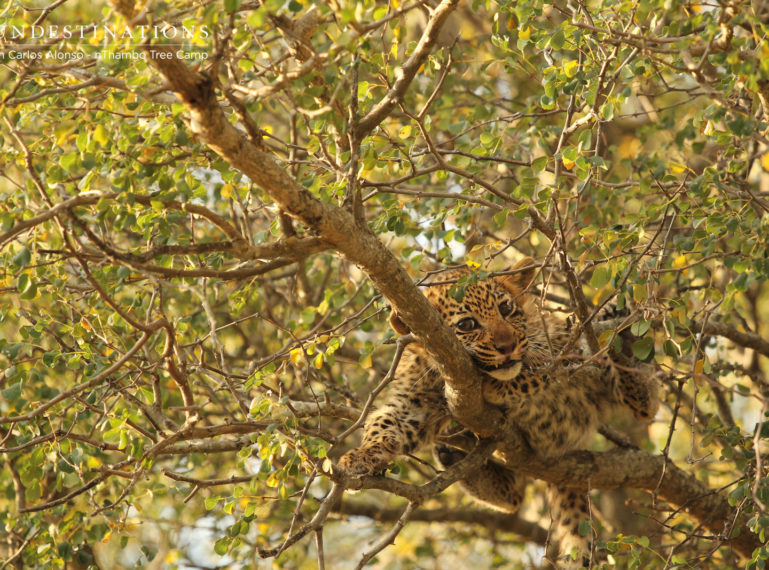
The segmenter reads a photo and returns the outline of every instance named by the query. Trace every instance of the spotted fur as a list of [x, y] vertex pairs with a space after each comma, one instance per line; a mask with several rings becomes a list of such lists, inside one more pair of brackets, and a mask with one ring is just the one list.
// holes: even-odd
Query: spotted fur
[[[434, 284], [426, 288], [425, 295], [455, 333], [476, 364], [484, 373], [483, 393], [485, 400], [500, 407], [524, 437], [529, 447], [545, 459], [556, 459], [568, 451], [581, 449], [616, 405], [626, 405], [641, 419], [652, 419], [659, 405], [654, 380], [631, 374], [619, 374], [609, 365], [602, 368], [567, 359], [562, 352], [569, 336], [564, 324], [537, 309], [533, 299], [526, 291], [535, 275], [534, 261], [527, 258], [514, 267], [510, 275], [490, 278], [466, 285], [462, 299], [456, 299], [454, 286], [449, 283]], [[354, 475], [371, 474], [382, 470], [396, 457], [413, 452], [432, 442], [451, 419], [443, 393], [444, 383], [437, 366], [421, 345], [412, 343], [405, 350], [387, 401], [367, 419], [361, 445], [340, 458], [339, 467], [343, 472]], [[580, 522], [588, 518], [586, 497], [566, 490], [551, 489], [552, 536], [567, 554], [576, 548], [578, 564], [589, 555], [589, 537], [579, 536]], [[479, 472], [461, 483], [470, 496], [495, 508], [510, 512], [520, 507], [525, 483], [524, 478], [490, 461]], [[445, 468], [460, 460], [463, 453], [439, 444], [435, 449], [436, 460]], [[398, 333], [405, 334], [409, 330], [396, 314], [392, 314], [391, 324]], [[466, 273], [461, 271], [448, 274], [445, 281], [454, 281]]]

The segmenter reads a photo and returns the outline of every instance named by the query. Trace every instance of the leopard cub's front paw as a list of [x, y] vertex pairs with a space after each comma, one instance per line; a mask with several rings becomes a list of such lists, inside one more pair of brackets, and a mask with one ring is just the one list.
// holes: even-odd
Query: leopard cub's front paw
[[443, 468], [445, 469], [455, 464], [459, 461], [466, 457], [467, 453], [442, 444], [436, 444], [434, 447], [434, 456]]
[[374, 473], [376, 466], [373, 459], [360, 450], [356, 449], [348, 452], [339, 459], [337, 466], [341, 473], [348, 476], [358, 476], [369, 475]]

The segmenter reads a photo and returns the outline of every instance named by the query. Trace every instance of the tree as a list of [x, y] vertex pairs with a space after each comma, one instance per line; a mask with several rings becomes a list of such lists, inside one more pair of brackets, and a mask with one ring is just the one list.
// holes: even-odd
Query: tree
[[[0, 446], [5, 468], [0, 475], [4, 567], [252, 566], [261, 556], [285, 568], [362, 566], [377, 557], [383, 567], [416, 567], [429, 558], [444, 567], [458, 558], [484, 567], [539, 560], [521, 545], [548, 541], [532, 491], [526, 517], [487, 512], [462, 499], [451, 485], [490, 457], [535, 478], [586, 491], [614, 517], [594, 520], [604, 564], [652, 567], [695, 565], [764, 567], [769, 481], [766, 468], [769, 238], [769, 60], [766, 43], [769, 9], [764, 3], [667, 3], [656, 0], [591, 3], [416, 1], [251, 1], [87, 4], [66, 0], [36, 10], [10, 3], [3, 9], [0, 245], [3, 259], [0, 318]], [[635, 334], [632, 355], [657, 367], [664, 407], [648, 434], [607, 427], [592, 451], [578, 450], [552, 465], [519, 450], [500, 413], [480, 398], [478, 371], [416, 287], [422, 276], [438, 268], [465, 263], [479, 273], [502, 269], [526, 254], [541, 264], [540, 295], [546, 308], [570, 314], [593, 353], [603, 355], [622, 329]], [[463, 461], [440, 474], [424, 460], [404, 460], [386, 477], [344, 478], [332, 472], [333, 460], [355, 443], [355, 430], [380, 395], [398, 347], [385, 323], [391, 306], [445, 369], [448, 397], [457, 422], [486, 438]], [[594, 315], [609, 305], [625, 312], [599, 323]], [[351, 497], [345, 489], [381, 490]]]

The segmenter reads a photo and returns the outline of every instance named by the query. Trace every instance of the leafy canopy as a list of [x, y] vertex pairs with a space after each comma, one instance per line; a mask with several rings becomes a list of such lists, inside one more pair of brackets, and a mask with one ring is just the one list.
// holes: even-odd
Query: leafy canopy
[[[0, 396], [0, 528], [4, 530], [3, 558], [16, 567], [54, 568], [95, 563], [142, 567], [157, 557], [170, 567], [223, 564], [248, 568], [256, 555], [275, 556], [280, 567], [334, 566], [377, 555], [381, 567], [449, 566], [458, 559], [487, 567], [532, 560], [514, 545], [545, 540], [539, 528], [460, 504], [452, 491], [416, 500], [437, 524], [408, 523], [393, 549], [364, 541], [389, 537], [374, 521], [420, 520], [420, 510], [403, 512], [404, 489], [320, 503], [329, 492], [332, 460], [355, 441], [345, 433], [390, 365], [386, 308], [401, 293], [372, 285], [386, 279], [348, 252], [372, 231], [414, 279], [445, 265], [466, 264], [482, 273], [505, 268], [525, 254], [542, 262], [541, 299], [575, 316], [594, 350], [618, 341], [617, 326], [629, 327], [636, 338], [631, 353], [662, 371], [664, 406], [646, 444], [706, 483], [739, 513], [706, 532], [680, 509], [662, 507], [655, 495], [631, 495], [642, 515], [599, 533], [608, 563], [643, 568], [697, 565], [704, 555], [714, 567], [765, 567], [768, 490], [766, 467], [767, 349], [769, 49], [765, 43], [769, 14], [762, 2], [703, 4], [653, 0], [547, 4], [539, 0], [470, 2], [276, 1], [66, 2], [4, 7], [0, 27], [0, 198]], [[196, 120], [193, 101], [173, 94], [193, 72], [203, 72], [228, 123], [238, 127], [242, 146], [268, 153], [283, 172], [331, 211], [350, 212], [358, 223], [331, 231], [284, 197], [280, 185], [257, 184]], [[602, 330], [589, 324], [595, 308], [605, 303], [627, 310], [628, 318]], [[430, 468], [409, 460], [396, 467], [402, 480], [419, 485], [434, 475]], [[735, 552], [718, 544], [740, 532], [759, 547]], [[182, 60], [190, 74], [170, 77], [160, 58]], [[338, 521], [328, 511], [339, 510], [367, 518]], [[316, 527], [301, 526], [321, 512]]]

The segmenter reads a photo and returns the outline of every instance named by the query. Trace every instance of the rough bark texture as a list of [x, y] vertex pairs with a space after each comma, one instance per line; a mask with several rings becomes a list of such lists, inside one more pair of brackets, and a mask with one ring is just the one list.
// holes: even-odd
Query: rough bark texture
[[[654, 493], [659, 499], [677, 506], [694, 518], [743, 556], [749, 557], [755, 548], [761, 546], [758, 536], [748, 531], [745, 526], [746, 520], [737, 508], [731, 507], [725, 497], [690, 475], [662, 456], [635, 449], [616, 449], [600, 453], [585, 451], [573, 452], [553, 463], [543, 462], [533, 455], [524, 453], [517, 447], [510, 449], [502, 443], [497, 452], [507, 465], [517, 471], [558, 485], [582, 490], [597, 489], [638, 488]], [[732, 529], [740, 533], [735, 537]]]

